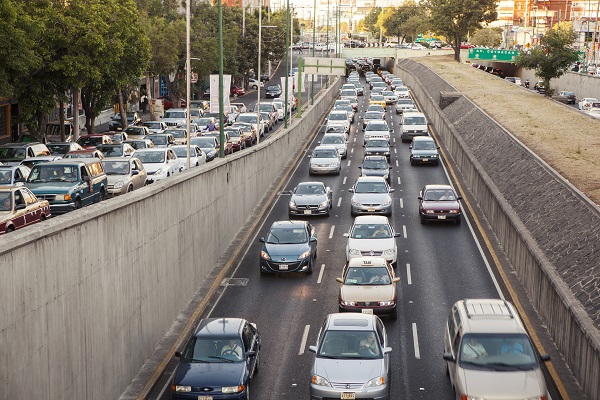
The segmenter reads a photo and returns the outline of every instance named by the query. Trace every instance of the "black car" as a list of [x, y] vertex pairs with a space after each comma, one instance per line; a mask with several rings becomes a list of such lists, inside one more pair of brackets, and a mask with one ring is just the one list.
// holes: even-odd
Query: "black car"
[[385, 178], [389, 184], [390, 180], [391, 165], [390, 166], [386, 157], [379, 155], [369, 155], [364, 158], [362, 165], [358, 167], [361, 171], [361, 176], [380, 176]]
[[387, 139], [383, 138], [371, 138], [367, 140], [364, 146], [365, 150], [365, 155], [374, 155], [385, 156], [388, 161], [390, 160], [390, 147], [394, 147], [388, 141]]
[[[121, 123], [121, 114], [117, 112], [111, 119], [109, 123], [108, 129], [111, 131], [122, 130]], [[138, 125], [142, 123], [141, 117], [139, 116], [137, 112], [127, 112], [126, 115], [127, 121], [127, 125]]]
[[200, 136], [198, 137], [194, 137], [190, 138], [190, 144], [199, 146], [206, 155], [206, 162], [213, 161], [218, 155], [218, 149], [219, 147], [217, 139], [211, 136]]
[[281, 86], [278, 84], [274, 85], [269, 85], [265, 93], [265, 97], [268, 98], [277, 98], [281, 96], [282, 92]]
[[256, 325], [240, 318], [208, 318], [201, 321], [182, 352], [174, 353], [180, 360], [173, 374], [172, 385], [172, 399], [249, 399], [250, 384], [254, 375], [258, 372], [261, 342]]
[[310, 275], [313, 272], [314, 264], [317, 254], [317, 240], [315, 228], [311, 224], [306, 221], [278, 221], [273, 223], [267, 235], [266, 239], [261, 237], [260, 240], [263, 244], [260, 254], [260, 273], [275, 272], [305, 272]]

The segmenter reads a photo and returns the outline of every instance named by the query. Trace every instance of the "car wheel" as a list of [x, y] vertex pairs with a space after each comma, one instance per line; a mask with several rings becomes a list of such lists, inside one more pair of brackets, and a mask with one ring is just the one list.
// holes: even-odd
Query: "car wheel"
[[421, 224], [424, 224], [422, 225], [426, 224], [426, 221], [425, 217], [421, 216], [420, 219]]
[[167, 177], [170, 177], [170, 172], [168, 172], [167, 175]]
[[40, 219], [41, 221], [45, 221], [47, 219], [45, 215], [42, 215]]
[[76, 199], [75, 202], [75, 208], [78, 209], [82, 208], [82, 203], [80, 199]]
[[248, 382], [246, 385], [246, 391], [245, 400], [250, 400], [250, 386]]
[[338, 169], [336, 173], [336, 175], [340, 175], [341, 171], [341, 167], [339, 168]]
[[237, 98], [238, 96], [237, 92], [236, 94], [235, 92], [233, 95], [234, 98]]
[[134, 190], [132, 185], [130, 185], [127, 190], [127, 193], [132, 192]]
[[14, 231], [14, 227], [12, 226], [10, 226], [6, 228], [5, 233], [9, 233]]
[[309, 264], [308, 270], [307, 268], [306, 272], [309, 276], [310, 275], [313, 273], [313, 265], [311, 261]]
[[104, 189], [101, 189], [100, 192], [100, 196], [98, 202], [101, 202], [105, 200], [106, 198], [106, 193]]
[[391, 318], [389, 319], [393, 321], [397, 320], [397, 310], [395, 307], [394, 310], [390, 313], [389, 317]]

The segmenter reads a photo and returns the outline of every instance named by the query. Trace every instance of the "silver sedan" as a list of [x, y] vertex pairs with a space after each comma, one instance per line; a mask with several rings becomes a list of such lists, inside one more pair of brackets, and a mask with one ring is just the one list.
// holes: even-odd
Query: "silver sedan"
[[330, 210], [332, 207], [332, 192], [330, 188], [325, 186], [322, 182], [301, 182], [293, 191], [289, 192], [292, 196], [288, 205], [288, 212], [290, 217], [298, 215], [306, 216], [309, 215], [324, 215], [329, 216]]
[[351, 215], [354, 216], [361, 214], [381, 214], [389, 216], [392, 212], [392, 200], [390, 193], [394, 192], [394, 189], [389, 187], [385, 179], [382, 177], [367, 176], [369, 177], [359, 177], [354, 186], [349, 191], [354, 194], [351, 199]]
[[109, 196], [117, 196], [140, 188], [146, 185], [147, 173], [143, 165], [140, 160], [134, 157], [113, 157], [106, 158], [101, 161], [104, 171], [107, 176], [108, 184], [107, 191]]

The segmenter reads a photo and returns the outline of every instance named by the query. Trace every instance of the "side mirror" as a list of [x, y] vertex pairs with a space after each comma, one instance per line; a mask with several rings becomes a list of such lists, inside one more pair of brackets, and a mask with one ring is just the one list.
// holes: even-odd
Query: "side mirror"
[[[359, 169], [362, 169], [362, 166], [358, 166]], [[364, 146], [363, 145], [363, 147], [364, 147]]]
[[351, 188], [347, 190], [349, 191], [347, 192], [354, 193], [354, 189], [352, 188]]
[[409, 146], [409, 150], [410, 149], [414, 148], [411, 146], [413, 145]]
[[256, 351], [248, 351], [246, 354], [247, 357], [255, 357], [256, 355]]
[[387, 354], [391, 353], [392, 349], [391, 347], [385, 347], [383, 349], [382, 348], [383, 354]]
[[444, 353], [443, 355], [443, 359], [447, 361], [454, 362], [456, 362], [456, 360], [454, 356], [452, 354], [448, 353]]
[[337, 279], [336, 277], [336, 281], [340, 283], [343, 283], [343, 279], [338, 277]]
[[258, 242], [265, 243], [265, 241], [264, 237], [262, 237], [258, 240], [260, 241]]
[[464, 198], [461, 196], [457, 196], [457, 200], [461, 200]]
[[418, 200], [423, 200], [423, 197], [422, 196], [418, 196]]
[[394, 146], [393, 144], [389, 144], [390, 149], [391, 147], [395, 147]]
[[388, 166], [388, 169], [392, 169], [392, 166]]
[[550, 361], [551, 357], [548, 355], [540, 355], [539, 358], [541, 362], [543, 362]]
[[394, 233], [394, 235], [392, 236], [397, 237], [401, 237], [401, 234], [399, 233]]
[[400, 282], [400, 278], [398, 277], [396, 277], [392, 279], [392, 282], [395, 283]]
[[315, 243], [317, 242], [317, 238], [315, 237], [311, 237], [309, 241], [311, 243]]
[[396, 190], [394, 188], [390, 188], [389, 191], [389, 193], [392, 193]]
[[183, 357], [182, 356], [181, 352], [177, 351], [175, 353], [175, 357], [179, 358]]
[[131, 175], [132, 173], [132, 176], [138, 175], [139, 173], [139, 171], [137, 170], [132, 170]]
[[308, 347], [309, 351], [313, 353], [316, 353], [317, 351], [317, 346], [312, 345]]
[[348, 238], [349, 237], [349, 233], [344, 233], [343, 236], [344, 237]]

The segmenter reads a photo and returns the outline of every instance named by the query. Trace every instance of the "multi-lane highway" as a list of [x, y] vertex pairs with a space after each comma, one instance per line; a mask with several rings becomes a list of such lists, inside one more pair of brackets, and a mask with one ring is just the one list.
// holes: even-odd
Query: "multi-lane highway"
[[[262, 335], [261, 366], [251, 385], [252, 399], [309, 399], [310, 369], [314, 355], [308, 351], [308, 346], [314, 344], [320, 327], [327, 314], [338, 311], [338, 284], [334, 278], [340, 277], [345, 261], [346, 239], [342, 236], [352, 226], [349, 189], [359, 176], [364, 153], [360, 117], [368, 105], [368, 84], [364, 96], [359, 98], [359, 111], [350, 132], [348, 157], [343, 161], [341, 175], [308, 176], [308, 152], [304, 153], [288, 180], [232, 271], [230, 277], [247, 279], [247, 286], [221, 287], [203, 317], [243, 317], [256, 324]], [[391, 163], [392, 167], [393, 211], [390, 220], [396, 232], [401, 234], [397, 240], [398, 258], [396, 273], [401, 279], [398, 285], [398, 321], [383, 318], [393, 349], [391, 399], [453, 399], [442, 356], [444, 324], [451, 305], [457, 300], [470, 297], [495, 298], [503, 296], [484, 254], [472, 230], [470, 214], [465, 215], [464, 224], [420, 224], [417, 200], [418, 192], [425, 184], [449, 182], [446, 163], [439, 166], [410, 166], [408, 146], [400, 141], [399, 117], [394, 114], [394, 107], [387, 107], [387, 121], [393, 129]], [[309, 220], [317, 228], [318, 254], [315, 272], [311, 275], [297, 274], [261, 275], [259, 269], [260, 237], [265, 236], [273, 221], [287, 220], [289, 196], [283, 193], [294, 188], [298, 183], [311, 180], [322, 181], [333, 190], [333, 208], [330, 217], [314, 217]], [[150, 398], [170, 399], [170, 374], [176, 364], [176, 358], [170, 364], [161, 382]], [[315, 126], [316, 133], [309, 149], [315, 148], [323, 133], [323, 126]], [[559, 398], [548, 379], [553, 400]]]

